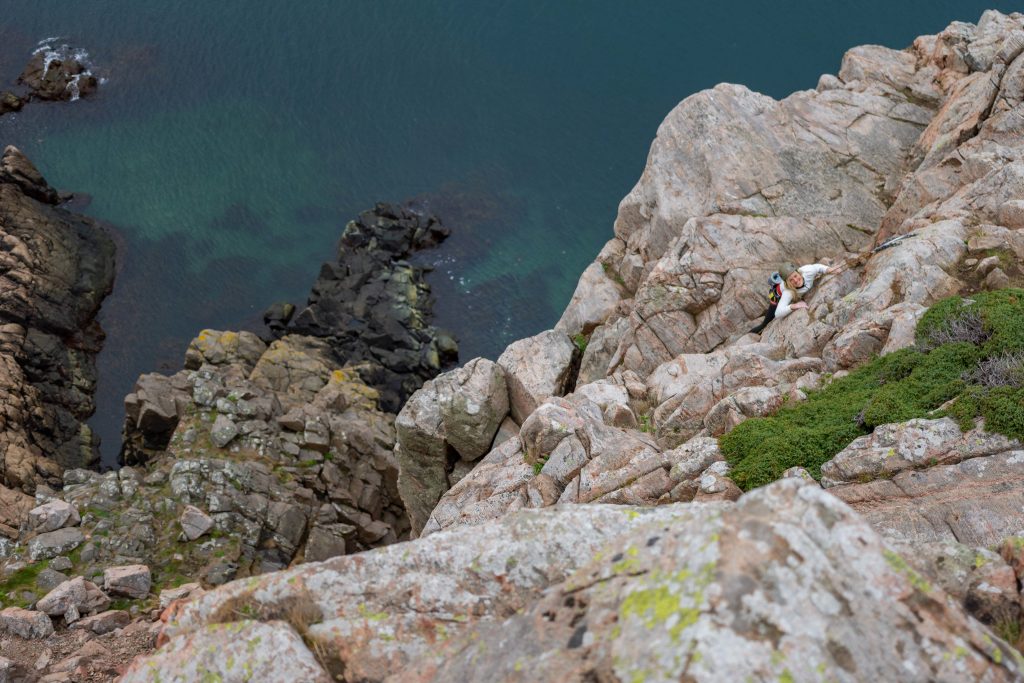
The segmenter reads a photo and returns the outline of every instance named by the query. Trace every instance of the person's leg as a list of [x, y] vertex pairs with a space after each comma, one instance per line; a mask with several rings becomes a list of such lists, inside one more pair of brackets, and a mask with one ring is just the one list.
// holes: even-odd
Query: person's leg
[[774, 319], [777, 306], [775, 305], [770, 305], [761, 324], [750, 330], [751, 333], [760, 334], [770, 322]]

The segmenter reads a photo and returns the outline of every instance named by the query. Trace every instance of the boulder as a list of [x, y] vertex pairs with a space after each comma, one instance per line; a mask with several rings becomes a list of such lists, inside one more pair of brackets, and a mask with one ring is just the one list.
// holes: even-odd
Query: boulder
[[[671, 527], [648, 526], [610, 546], [569, 580], [554, 587], [521, 614], [479, 624], [472, 632], [447, 641], [429, 669], [418, 659], [399, 671], [409, 680], [517, 680], [519, 670], [529, 661], [531, 680], [695, 680], [909, 680], [948, 680], [1015, 680], [1021, 661], [1012, 650], [918, 573], [851, 510], [820, 489], [791, 478], [747, 495], [730, 508], [710, 510], [692, 505]], [[957, 652], [946, 659], [935, 652]]]
[[37, 602], [36, 608], [50, 616], [63, 615], [71, 608], [81, 609], [86, 604], [87, 594], [84, 577], [77, 577], [64, 582], [52, 590]]
[[193, 582], [183, 584], [175, 588], [162, 589], [159, 594], [159, 608], [164, 609], [174, 602], [180, 600], [186, 600], [203, 594], [204, 592], [199, 583]]
[[54, 499], [29, 511], [28, 518], [28, 525], [30, 530], [39, 533], [51, 532], [66, 526], [77, 526], [80, 522], [80, 516], [78, 510], [72, 505], [59, 499]]
[[66, 527], [53, 531], [39, 534], [30, 539], [28, 543], [29, 558], [32, 562], [48, 559], [71, 552], [84, 542], [85, 538], [81, 530], [76, 527]]
[[27, 639], [39, 639], [49, 637], [54, 631], [52, 620], [43, 612], [23, 609], [16, 607], [9, 607], [0, 611], [0, 631], [15, 635]]
[[214, 526], [215, 522], [212, 518], [201, 510], [191, 505], [186, 505], [179, 518], [179, 522], [184, 536], [189, 542], [197, 539], [209, 532]]
[[110, 567], [104, 571], [104, 590], [115, 595], [121, 595], [135, 599], [148, 597], [151, 584], [151, 575], [149, 567], [145, 565], [126, 565], [128, 566]]
[[[904, 680], [911, 669], [915, 680], [1015, 680], [1021, 672], [1012, 648], [975, 620], [940, 587], [925, 579], [850, 508], [819, 488], [794, 477], [750, 493], [735, 503], [679, 504], [651, 508], [581, 505], [522, 511], [471, 529], [464, 528], [391, 547], [225, 586], [185, 606], [164, 632], [171, 640], [166, 652], [182, 652], [217, 629], [247, 629], [252, 621], [217, 626], [220, 619], [236, 620], [241, 605], [276, 629], [281, 613], [306, 613], [306, 641], [341, 680], [520, 680], [527, 661], [530, 680], [672, 680], [775, 679]], [[228, 652], [209, 647], [206, 666], [218, 672], [230, 660]], [[168, 666], [166, 653], [136, 661], [133, 672]], [[419, 590], [428, 581], [435, 590]]]
[[395, 422], [398, 445], [395, 451], [400, 471], [398, 486], [412, 523], [413, 533], [419, 533], [435, 503], [451, 485], [452, 459], [458, 457], [466, 463], [472, 462], [488, 452], [500, 425], [508, 413], [509, 403], [504, 372], [497, 364], [482, 358], [475, 358], [462, 367], [441, 375], [428, 382], [412, 396], [402, 409]]
[[97, 635], [103, 635], [124, 627], [130, 623], [131, 619], [129, 613], [123, 610], [109, 610], [94, 615], [85, 617], [76, 622], [72, 627], [89, 631]]
[[[273, 616], [298, 613], [312, 616], [304, 627], [305, 641], [332, 662], [332, 673], [343, 673], [342, 680], [381, 680], [436, 650], [439, 643], [467, 630], [488, 614], [510, 614], [531, 604], [548, 586], [566, 579], [604, 547], [629, 530], [646, 523], [662, 527], [673, 523], [677, 513], [668, 507], [635, 510], [611, 506], [569, 506], [540, 511], [525, 511], [485, 525], [431, 536], [412, 543], [393, 545], [356, 556], [340, 557], [230, 584], [183, 606], [174, 622], [169, 622], [163, 633], [171, 638], [170, 652], [186, 646], [182, 643], [208, 643], [210, 628], [238, 629], [239, 610]], [[133, 671], [148, 671], [151, 660], [143, 658], [134, 664]], [[216, 661], [221, 667], [230, 653], [220, 652]], [[356, 588], [359, 599], [340, 596]], [[223, 618], [236, 623], [210, 626]]]
[[575, 345], [564, 332], [550, 330], [513, 343], [500, 356], [497, 363], [504, 371], [509, 393], [510, 408], [513, 419], [520, 424], [548, 397], [564, 395], [574, 379], [571, 375], [578, 350]]
[[950, 464], [901, 471], [890, 479], [879, 479], [865, 483], [847, 484], [831, 487], [829, 491], [849, 504], [887, 537], [917, 543], [954, 540], [973, 546], [992, 546], [1020, 530], [1018, 511], [1024, 503], [1024, 485], [1020, 484], [1019, 470], [1024, 458], [1023, 450], [1008, 450], [994, 455], [975, 457]]
[[232, 419], [226, 415], [220, 414], [216, 418], [210, 432], [211, 443], [219, 448], [225, 448], [239, 433], [238, 427]]
[[589, 265], [580, 276], [575, 292], [554, 329], [572, 337], [579, 335], [589, 336], [597, 326], [605, 322], [622, 299], [623, 287], [617, 284], [607, 273], [608, 266], [596, 262]]
[[185, 355], [185, 368], [194, 370], [201, 368], [203, 364], [220, 365], [236, 364], [250, 373], [268, 347], [257, 335], [247, 331], [223, 331], [204, 329], [190, 343]]

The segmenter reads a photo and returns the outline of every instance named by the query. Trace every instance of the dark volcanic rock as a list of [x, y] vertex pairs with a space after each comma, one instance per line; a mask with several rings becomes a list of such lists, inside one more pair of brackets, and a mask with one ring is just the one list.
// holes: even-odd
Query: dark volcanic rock
[[429, 285], [424, 280], [426, 269], [412, 265], [406, 261], [414, 252], [436, 246], [450, 233], [435, 217], [387, 204], [379, 204], [347, 224], [340, 241], [336, 263], [324, 263], [305, 308], [298, 312], [287, 328], [289, 332], [328, 338], [334, 352], [345, 362], [371, 361], [381, 367], [375, 376], [364, 379], [381, 391], [381, 407], [393, 413], [425, 381], [456, 360], [457, 348], [451, 336], [430, 325], [432, 302]]
[[59, 197], [22, 153], [9, 145], [0, 159], [0, 483], [30, 492], [41, 482], [59, 486], [63, 468], [88, 465], [98, 457], [96, 440], [83, 421], [92, 414], [96, 374], [94, 360], [104, 336], [95, 318], [101, 303], [113, 284], [115, 246], [103, 229], [89, 219], [56, 207]]
[[48, 45], [42, 47], [35, 53], [18, 80], [32, 90], [30, 97], [34, 99], [51, 100], [75, 100], [92, 92], [98, 87], [98, 81], [88, 67], [84, 51], [75, 51], [65, 45], [55, 48]]

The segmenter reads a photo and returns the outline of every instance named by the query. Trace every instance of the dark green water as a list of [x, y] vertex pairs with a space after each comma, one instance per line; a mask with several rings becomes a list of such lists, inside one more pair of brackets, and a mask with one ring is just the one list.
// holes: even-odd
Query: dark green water
[[140, 0], [5, 0], [0, 37], [0, 82], [13, 81], [39, 40], [55, 35], [88, 51], [98, 73], [108, 79], [96, 97], [69, 104], [36, 105], [0, 120], [0, 143], [21, 146], [55, 186], [92, 196], [85, 212], [117, 226], [121, 241], [119, 280], [100, 318], [109, 336], [100, 360], [99, 410], [92, 424], [104, 441], [104, 461], [112, 462], [118, 448], [123, 398], [140, 372], [178, 370], [187, 341], [202, 328], [258, 327], [260, 312], [273, 300], [303, 301], [321, 261], [329, 258], [344, 221], [377, 201], [419, 198], [440, 213], [455, 234], [432, 258], [439, 322], [461, 337], [462, 357], [495, 356], [511, 340], [552, 326], [571, 295], [577, 276], [609, 236], [617, 205], [639, 176], [659, 121], [685, 95], [728, 80], [777, 97], [814, 86], [820, 73], [837, 71], [844, 50], [866, 42], [904, 48], [916, 35], [938, 31], [955, 19], [975, 21], [986, 6], [1011, 11], [1009, 3], [964, 1], [756, 2], [484, 2], [480, 0], [151, 2]]

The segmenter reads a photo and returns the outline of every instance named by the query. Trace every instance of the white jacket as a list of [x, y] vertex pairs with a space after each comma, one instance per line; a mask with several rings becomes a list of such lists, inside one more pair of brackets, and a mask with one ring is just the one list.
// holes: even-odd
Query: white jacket
[[[797, 269], [803, 277], [804, 281], [804, 285], [800, 288], [796, 290], [796, 294], [803, 295], [813, 287], [816, 278], [826, 273], [829, 267], [822, 264], [812, 264], [803, 266]], [[788, 316], [793, 310], [791, 306], [793, 302], [794, 292], [787, 286], [783, 286], [783, 290], [775, 312], [775, 318], [778, 319]]]

